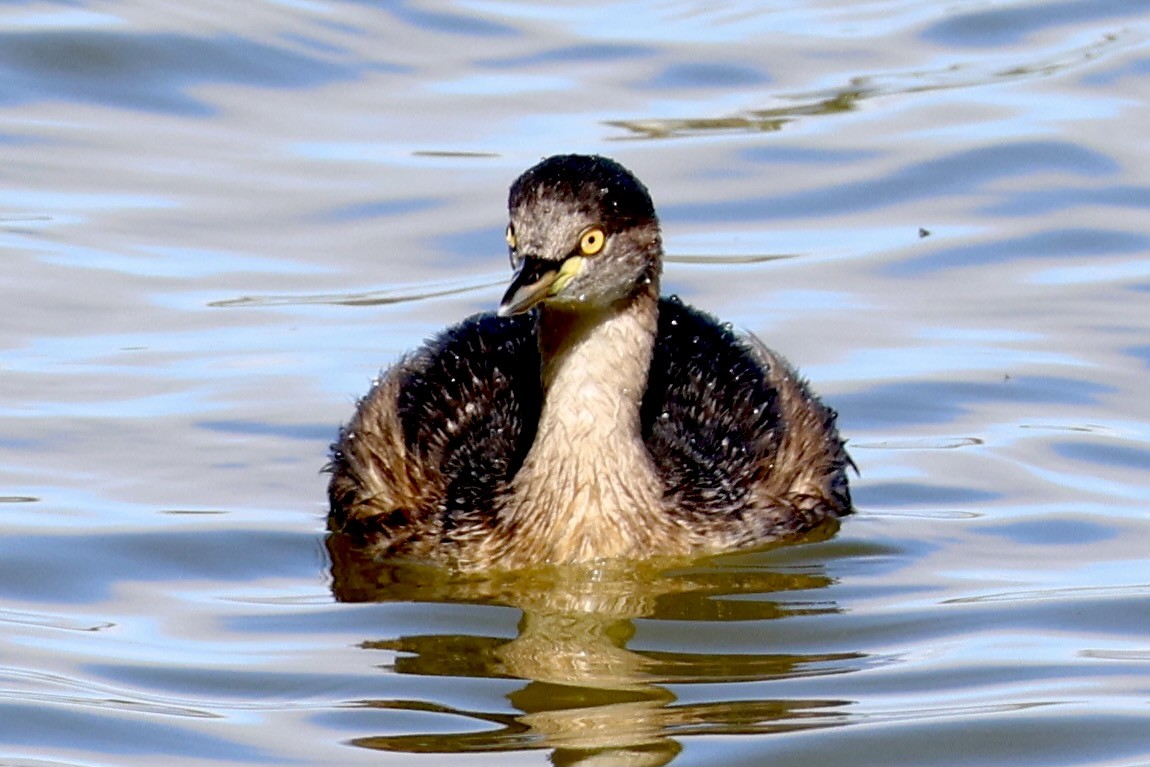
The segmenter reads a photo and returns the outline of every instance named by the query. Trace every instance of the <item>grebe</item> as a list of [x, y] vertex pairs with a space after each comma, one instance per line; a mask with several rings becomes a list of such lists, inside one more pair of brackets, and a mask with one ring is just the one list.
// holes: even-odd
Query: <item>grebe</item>
[[746, 547], [795, 536], [852, 511], [846, 470], [853, 465], [835, 428], [836, 413], [820, 402], [786, 361], [752, 337], [741, 337], [712, 317], [658, 293], [663, 252], [659, 224], [648, 190], [629, 171], [610, 158], [566, 154], [546, 159], [522, 174], [510, 188], [507, 239], [515, 274], [497, 311], [469, 317], [382, 373], [332, 447], [329, 528], [382, 557], [424, 561], [464, 570], [505, 569], [605, 559], [694, 555]]

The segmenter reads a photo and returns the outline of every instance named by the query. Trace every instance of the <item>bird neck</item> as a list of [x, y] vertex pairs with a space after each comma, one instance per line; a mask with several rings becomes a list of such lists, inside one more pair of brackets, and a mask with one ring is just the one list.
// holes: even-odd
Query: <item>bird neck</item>
[[593, 412], [611, 422], [610, 432], [629, 424], [633, 415], [637, 429], [638, 409], [646, 385], [657, 327], [657, 288], [646, 286], [640, 292], [611, 307], [590, 311], [571, 311], [545, 307], [540, 313], [538, 327], [544, 394], [544, 414], [565, 419], [583, 412]]
[[658, 282], [653, 280], [623, 302], [600, 312], [569, 312], [550, 307], [541, 310], [538, 325], [544, 398], [535, 440], [516, 478], [507, 520], [524, 536], [521, 557], [536, 561], [569, 561], [632, 555], [659, 536], [665, 520], [659, 512], [662, 490], [642, 438], [640, 416], [656, 336], [658, 315]]

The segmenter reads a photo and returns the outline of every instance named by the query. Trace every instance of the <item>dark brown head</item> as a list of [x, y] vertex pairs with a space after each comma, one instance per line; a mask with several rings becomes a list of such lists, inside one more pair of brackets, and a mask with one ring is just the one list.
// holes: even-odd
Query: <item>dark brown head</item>
[[523, 173], [510, 187], [507, 237], [513, 267], [517, 270], [498, 311], [503, 316], [520, 313], [544, 303], [578, 311], [601, 309], [623, 301], [657, 280], [661, 266], [661, 241], [654, 207], [646, 187], [625, 168], [607, 157], [580, 155], [552, 156]]

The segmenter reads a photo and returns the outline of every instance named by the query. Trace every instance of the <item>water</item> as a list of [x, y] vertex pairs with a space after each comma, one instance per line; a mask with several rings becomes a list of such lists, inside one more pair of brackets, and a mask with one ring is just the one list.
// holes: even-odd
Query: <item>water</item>
[[[8, 3], [0, 13], [0, 762], [7, 765], [302, 764], [1144, 765], [1150, 762], [1150, 401], [1144, 393], [1150, 361], [1150, 151], [1150, 2], [1110, 1], [740, 3], [523, 4], [215, 3], [204, 0], [161, 8], [129, 3]], [[369, 566], [323, 544], [325, 448], [378, 368], [456, 318], [495, 305], [507, 273], [502, 238], [506, 184], [543, 154], [592, 150], [620, 158], [650, 186], [662, 214], [670, 255], [664, 288], [757, 334], [795, 361], [836, 409], [862, 473], [853, 484], [860, 513], [823, 540], [663, 569], [653, 566], [459, 582], [417, 570]]]

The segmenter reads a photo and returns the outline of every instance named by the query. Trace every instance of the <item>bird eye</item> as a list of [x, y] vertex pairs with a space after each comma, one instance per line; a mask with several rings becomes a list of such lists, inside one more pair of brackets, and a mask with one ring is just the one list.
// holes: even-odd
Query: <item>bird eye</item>
[[604, 246], [606, 238], [603, 230], [598, 227], [592, 227], [585, 231], [580, 238], [580, 249], [582, 254], [586, 256], [591, 256], [600, 252]]
[[504, 235], [509, 248], [509, 259], [513, 269], [518, 269], [522, 259], [519, 257], [517, 249], [517, 240], [512, 226], [509, 224]]

